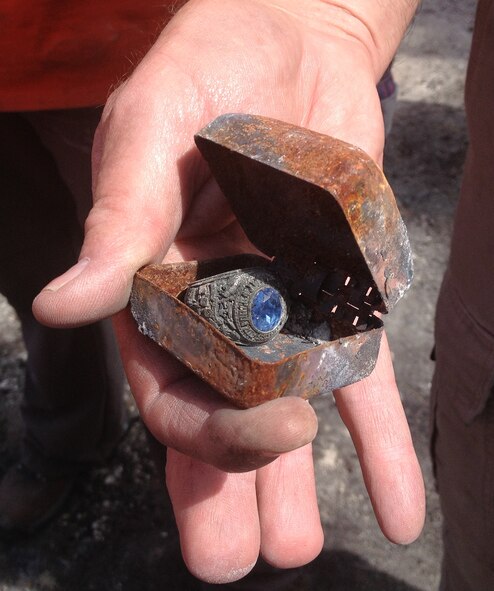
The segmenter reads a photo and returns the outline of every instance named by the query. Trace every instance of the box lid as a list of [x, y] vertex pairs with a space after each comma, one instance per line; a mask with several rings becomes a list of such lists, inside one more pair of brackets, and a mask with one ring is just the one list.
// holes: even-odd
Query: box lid
[[382, 299], [376, 309], [385, 313], [399, 300], [412, 281], [412, 256], [405, 226], [399, 213], [393, 193], [382, 171], [370, 157], [360, 149], [337, 139], [283, 122], [263, 117], [244, 114], [227, 114], [219, 117], [202, 129], [195, 137], [195, 141], [248, 237], [256, 247], [269, 257], [275, 257], [301, 270], [315, 263], [328, 269], [337, 269], [375, 283]]

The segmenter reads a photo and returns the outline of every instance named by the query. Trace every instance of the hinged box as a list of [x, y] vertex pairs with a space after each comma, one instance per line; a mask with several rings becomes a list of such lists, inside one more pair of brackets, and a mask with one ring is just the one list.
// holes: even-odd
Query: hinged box
[[[286, 123], [262, 117], [242, 114], [229, 114], [217, 118], [196, 135], [196, 143], [249, 239], [266, 256], [242, 255], [209, 261], [197, 261], [144, 267], [136, 274], [131, 296], [131, 310], [140, 330], [176, 357], [235, 405], [248, 408], [279, 396], [292, 395], [309, 398], [360, 380], [371, 372], [376, 362], [383, 326], [376, 313], [386, 314], [409, 287], [412, 277], [411, 253], [406, 231], [391, 190], [380, 168], [360, 149], [330, 137]], [[204, 317], [184, 303], [184, 293], [195, 281], [229, 271], [257, 267], [267, 268], [283, 282], [289, 303], [287, 321], [281, 332], [265, 343], [242, 346], [226, 336]]]

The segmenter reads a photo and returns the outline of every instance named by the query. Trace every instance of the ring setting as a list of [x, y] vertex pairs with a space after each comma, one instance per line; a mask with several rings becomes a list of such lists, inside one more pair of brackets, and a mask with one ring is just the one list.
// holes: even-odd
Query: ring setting
[[243, 345], [255, 345], [267, 342], [279, 333], [287, 320], [288, 312], [287, 296], [279, 278], [273, 273], [261, 267], [230, 271], [196, 281], [189, 286], [183, 295], [183, 302], [235, 343]]

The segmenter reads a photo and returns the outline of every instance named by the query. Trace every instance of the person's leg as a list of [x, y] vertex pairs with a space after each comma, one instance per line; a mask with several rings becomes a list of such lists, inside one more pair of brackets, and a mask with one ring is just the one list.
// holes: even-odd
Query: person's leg
[[494, 215], [492, 150], [494, 133], [494, 0], [479, 0], [466, 85], [466, 110], [470, 142], [452, 239], [449, 266], [438, 303], [436, 322], [436, 368], [432, 391], [433, 430], [432, 449], [444, 519], [444, 553], [442, 591], [480, 591], [494, 589], [494, 297]]
[[432, 390], [432, 450], [437, 486], [440, 497], [444, 523], [443, 528], [444, 552], [442, 570], [441, 591], [480, 591], [494, 588], [494, 397], [492, 393], [494, 374], [494, 337], [486, 331], [468, 314], [449, 277], [446, 277], [438, 303], [435, 347], [436, 367]]
[[[70, 267], [77, 259], [82, 237], [82, 232], [76, 210], [78, 204], [81, 218], [90, 204], [90, 141], [97, 119], [97, 112], [92, 113], [89, 119], [81, 109], [79, 137], [75, 118], [66, 131], [56, 112], [38, 115], [42, 123], [39, 131], [35, 129], [37, 115], [24, 116], [13, 114], [0, 114], [0, 181], [2, 185], [2, 196], [0, 200], [0, 288], [19, 315], [28, 353], [25, 395], [22, 412], [25, 423], [25, 435], [22, 461], [31, 473], [42, 474], [42, 481], [66, 478], [93, 463], [104, 460], [115, 446], [122, 432], [122, 401], [123, 375], [116, 346], [109, 325], [102, 323], [76, 329], [58, 330], [42, 327], [31, 314], [31, 302], [40, 289], [51, 279]], [[0, 521], [8, 528], [9, 518], [4, 513], [13, 510], [7, 500], [7, 488], [19, 485], [19, 475], [7, 474], [0, 486]], [[51, 136], [45, 143], [40, 137], [45, 133]], [[57, 159], [57, 136], [59, 151], [65, 157]]]

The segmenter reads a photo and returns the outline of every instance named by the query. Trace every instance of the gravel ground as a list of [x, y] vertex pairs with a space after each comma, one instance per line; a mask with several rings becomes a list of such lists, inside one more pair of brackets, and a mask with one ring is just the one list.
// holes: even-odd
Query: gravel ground
[[[473, 21], [474, 0], [426, 0], [396, 59], [394, 70], [400, 89], [400, 98], [386, 153], [385, 170], [398, 198], [414, 249], [415, 285], [386, 323], [395, 358], [397, 377], [426, 481], [428, 500], [427, 523], [420, 539], [408, 547], [397, 547], [386, 541], [377, 527], [363, 484], [353, 446], [329, 397], [314, 401], [320, 420], [320, 430], [315, 446], [319, 501], [327, 541], [320, 557], [301, 572], [295, 590], [429, 591], [437, 588], [441, 555], [439, 504], [432, 480], [428, 449], [428, 395], [432, 371], [430, 356], [434, 306], [447, 255], [452, 219], [467, 141], [462, 103], [463, 82]], [[185, 572], [177, 547], [177, 539], [160, 480], [155, 474], [141, 423], [135, 422], [107, 467], [95, 470], [79, 483], [66, 509], [45, 531], [26, 539], [0, 540], [0, 591], [91, 590], [153, 591], [198, 589], [198, 583]], [[15, 459], [20, 435], [19, 414], [25, 356], [16, 316], [4, 300], [0, 300], [0, 469], [2, 473]], [[129, 396], [128, 405], [135, 413]]]

